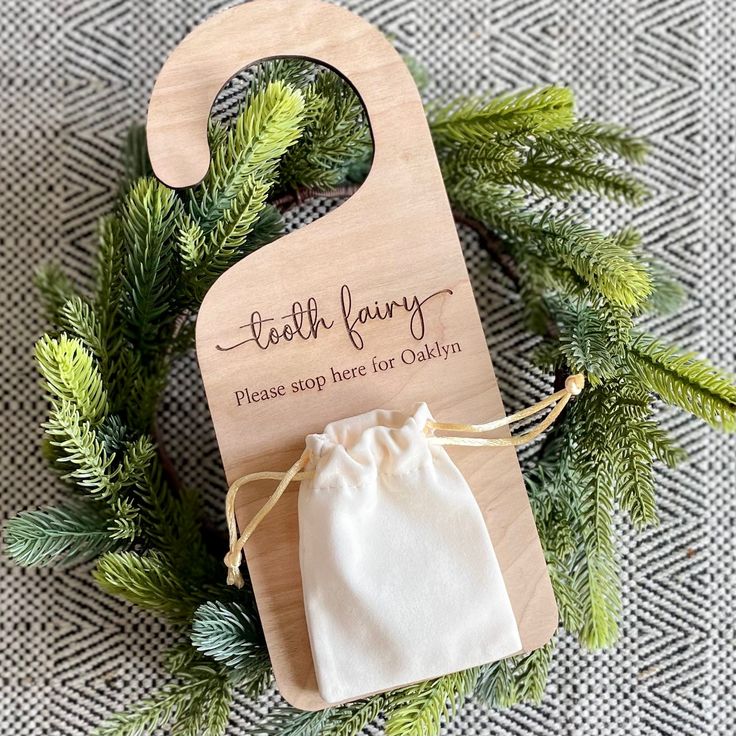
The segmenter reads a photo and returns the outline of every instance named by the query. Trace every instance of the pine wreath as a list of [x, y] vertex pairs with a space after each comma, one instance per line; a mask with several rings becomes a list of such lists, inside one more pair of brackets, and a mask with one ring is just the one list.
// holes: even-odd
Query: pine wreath
[[[95, 580], [105, 590], [164, 617], [181, 636], [164, 663], [172, 679], [161, 689], [100, 725], [98, 735], [117, 736], [150, 733], [169, 721], [178, 734], [224, 733], [235, 688], [256, 696], [271, 684], [271, 670], [251, 590], [226, 588], [219, 553], [227, 544], [203, 514], [198, 495], [179, 486], [156, 437], [155, 415], [171, 364], [193, 347], [193, 317], [210, 284], [229, 266], [283, 232], [282, 212], [313, 196], [347, 196], [358, 187], [370, 168], [371, 140], [362, 105], [349, 86], [331, 72], [300, 60], [263, 63], [252, 74], [243, 107], [232, 125], [210, 124], [212, 163], [204, 183], [187, 192], [172, 191], [152, 178], [141, 129], [132, 130], [124, 149], [127, 172], [116, 208], [101, 224], [98, 257], [90, 293], [78, 292], [57, 266], [41, 271], [37, 281], [52, 328], [36, 345], [36, 358], [50, 403], [44, 451], [67, 489], [68, 502], [22, 513], [9, 521], [5, 529], [6, 552], [22, 566], [57, 564], [97, 558]], [[580, 192], [636, 206], [647, 194], [633, 169], [644, 161], [646, 144], [620, 127], [577, 118], [570, 89], [548, 87], [499, 96], [461, 99], [426, 110], [456, 220], [475, 229], [485, 249], [519, 291], [528, 330], [540, 337], [534, 360], [558, 380], [569, 373], [586, 372], [591, 385], [524, 461], [525, 477], [564, 627], [586, 648], [606, 647], [616, 640], [621, 606], [613, 527], [615, 514], [622, 513], [638, 528], [656, 523], [653, 463], [676, 464], [683, 456], [657, 422], [654, 402], [666, 402], [729, 432], [736, 429], [736, 389], [731, 378], [699, 357], [681, 353], [636, 326], [642, 314], [676, 310], [683, 290], [643, 251], [633, 228], [605, 234], [586, 222], [573, 205]], [[316, 713], [282, 709], [268, 715], [256, 730], [262, 734], [351, 736], [383, 713], [388, 736], [435, 735], [466, 696], [500, 707], [541, 699], [553, 650], [552, 644], [535, 652]]]

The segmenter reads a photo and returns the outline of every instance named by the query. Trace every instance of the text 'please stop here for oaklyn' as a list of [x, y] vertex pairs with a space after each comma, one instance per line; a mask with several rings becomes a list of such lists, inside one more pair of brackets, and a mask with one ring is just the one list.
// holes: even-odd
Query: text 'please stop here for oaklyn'
[[428, 361], [443, 360], [462, 352], [459, 342], [446, 343], [423, 341], [426, 333], [426, 309], [429, 302], [452, 295], [452, 290], [444, 289], [421, 298], [415, 295], [381, 303], [376, 301], [356, 309], [349, 286], [343, 285], [340, 291], [340, 319], [335, 319], [322, 315], [316, 299], [310, 297], [304, 305], [298, 301], [294, 302], [289, 313], [279, 318], [265, 316], [256, 310], [251, 313], [249, 321], [238, 326], [239, 339], [227, 344], [216, 345], [218, 351], [229, 352], [251, 345], [261, 350], [267, 350], [279, 344], [295, 341], [317, 340], [322, 333], [342, 326], [355, 349], [361, 351], [366, 347], [361, 328], [370, 322], [392, 320], [402, 315], [407, 318], [409, 335], [415, 340], [392, 356], [373, 355], [371, 360], [346, 366], [331, 366], [322, 374], [297, 377], [284, 383], [256, 386], [241, 386], [232, 392], [237, 407], [276, 399], [290, 395], [313, 391], [320, 392], [330, 385], [340, 384], [364, 377], [393, 371], [400, 367]]

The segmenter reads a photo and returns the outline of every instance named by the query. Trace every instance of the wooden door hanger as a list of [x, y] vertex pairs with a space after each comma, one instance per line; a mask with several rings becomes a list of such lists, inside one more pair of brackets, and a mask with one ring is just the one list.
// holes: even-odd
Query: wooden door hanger
[[[245, 67], [272, 57], [302, 57], [326, 65], [348, 79], [364, 102], [376, 150], [369, 176], [354, 196], [328, 215], [254, 252], [222, 274], [204, 298], [196, 325], [197, 354], [228, 483], [249, 472], [289, 468], [302, 451], [306, 434], [321, 431], [328, 422], [379, 408], [406, 410], [425, 400], [439, 421], [483, 422], [503, 415], [504, 410], [418, 89], [400, 56], [379, 31], [347, 10], [316, 0], [257, 0], [219, 13], [196, 28], [172, 51], [155, 84], [148, 113], [148, 145], [154, 172], [166, 185], [177, 188], [195, 185], [205, 176], [209, 163], [207, 124], [212, 104], [225, 82]], [[482, 451], [459, 447], [449, 452], [471, 486], [486, 520], [514, 610], [524, 648], [528, 651], [547, 643], [557, 625], [557, 611], [543, 555], [514, 449], [510, 447]], [[313, 710], [326, 707], [317, 690], [302, 599], [298, 549], [297, 486], [293, 485], [262, 524], [246, 547], [247, 562], [277, 684], [285, 699], [298, 708]], [[278, 330], [293, 325], [295, 311], [303, 313], [299, 337], [261, 347], [248, 326], [256, 312]], [[273, 482], [251, 484], [239, 496], [237, 515], [242, 528], [273, 491]]]

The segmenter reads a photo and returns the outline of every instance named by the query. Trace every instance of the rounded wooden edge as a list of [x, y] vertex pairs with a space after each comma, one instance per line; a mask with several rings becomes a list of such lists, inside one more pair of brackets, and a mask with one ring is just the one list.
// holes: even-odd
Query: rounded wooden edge
[[[155, 176], [171, 188], [186, 188], [200, 183], [207, 173], [210, 160], [207, 126], [211, 110], [218, 93], [234, 75], [251, 65], [270, 58], [286, 57], [307, 59], [328, 67], [343, 77], [354, 89], [365, 107], [374, 141], [374, 151], [388, 148], [401, 138], [394, 151], [383, 151], [387, 160], [416, 145], [411, 135], [397, 136], [392, 129], [396, 123], [385, 119], [392, 106], [385, 93], [386, 75], [391, 75], [394, 95], [421, 106], [421, 99], [409, 71], [400, 55], [377, 28], [345, 8], [318, 0], [255, 0], [217, 13], [191, 31], [173, 50], [159, 72], [149, 102], [146, 130], [149, 155]], [[383, 137], [377, 129], [392, 133]], [[295, 19], [284, 25], [284, 17]]]

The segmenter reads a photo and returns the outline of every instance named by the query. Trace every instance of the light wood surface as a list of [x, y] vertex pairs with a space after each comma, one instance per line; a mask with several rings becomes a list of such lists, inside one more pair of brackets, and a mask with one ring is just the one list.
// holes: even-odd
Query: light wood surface
[[[314, 0], [260, 0], [219, 13], [194, 30], [172, 53], [155, 83], [148, 114], [148, 142], [155, 175], [174, 188], [194, 185], [206, 174], [209, 158], [205, 128], [212, 103], [226, 81], [244, 67], [271, 56], [296, 56], [316, 60], [338, 71], [351, 81], [367, 108], [376, 152], [368, 179], [351, 199], [327, 216], [253, 253], [223, 274], [207, 294], [197, 320], [197, 353], [228, 483], [249, 472], [286, 469], [300, 456], [306, 434], [321, 431], [329, 421], [380, 408], [409, 410], [417, 401], [426, 401], [439, 421], [481, 422], [502, 416], [504, 411], [419, 94], [400, 56], [375, 28], [343, 9]], [[483, 512], [503, 573], [526, 651], [547, 643], [557, 625], [557, 609], [514, 448], [449, 448], [450, 455], [466, 477]], [[297, 505], [298, 486], [294, 484], [260, 526], [245, 552], [278, 688], [288, 701], [301, 709], [320, 709], [326, 705], [317, 691], [303, 605], [299, 562]], [[252, 337], [253, 311], [282, 333], [296, 301], [306, 312], [311, 297], [317, 309], [317, 337], [311, 337], [305, 317], [301, 336], [262, 349], [253, 341], [237, 344]], [[275, 484], [266, 482], [247, 487], [240, 495], [237, 513], [241, 529], [271, 493]], [[347, 329], [361, 308], [400, 302], [389, 319], [372, 319]], [[409, 359], [434, 343], [450, 347], [429, 360]], [[274, 388], [277, 397], [248, 404], [255, 390]], [[374, 373], [373, 361], [394, 359], [394, 368]], [[323, 388], [306, 389], [308, 378], [324, 377]], [[420, 313], [411, 310], [413, 297], [426, 301]], [[345, 309], [345, 286], [350, 290], [352, 309]], [[336, 383], [331, 369], [344, 375]]]

